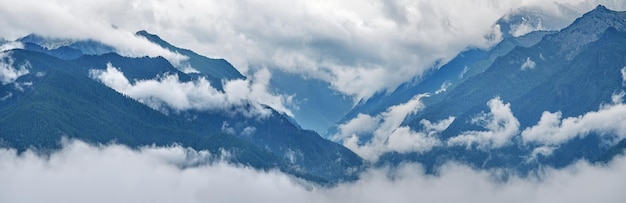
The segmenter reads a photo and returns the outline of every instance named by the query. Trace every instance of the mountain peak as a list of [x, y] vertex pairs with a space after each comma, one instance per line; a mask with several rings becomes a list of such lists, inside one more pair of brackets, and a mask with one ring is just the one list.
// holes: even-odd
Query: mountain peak
[[598, 5], [597, 7], [583, 15], [581, 18], [592, 16], [601, 18], [608, 15], [614, 15], [620, 12], [614, 11], [609, 9], [603, 5]]
[[141, 30], [137, 32], [136, 31], [135, 35], [144, 37], [150, 41], [159, 45], [165, 48], [169, 49], [173, 49], [177, 48], [162, 39], [157, 35], [153, 34], [150, 33], [145, 30]]
[[611, 10], [610, 10], [603, 5], [601, 4], [597, 6], [593, 11], [604, 12], [611, 12]]
[[583, 46], [598, 39], [608, 28], [612, 27], [619, 31], [626, 31], [626, 12], [622, 11], [614, 11], [609, 9], [602, 5], [598, 5], [596, 8], [586, 13], [581, 17], [577, 19], [569, 26], [565, 28], [560, 32], [549, 37], [550, 38], [557, 41], [560, 45], [559, 52], [564, 55], [568, 59], [572, 59], [577, 54]]
[[145, 30], [142, 30], [138, 31], [134, 34], [137, 35], [149, 38], [156, 38], [160, 39], [160, 37], [154, 34], [152, 34], [148, 32]]
[[134, 34], [139, 35], [152, 35], [145, 30], [141, 30], [139, 31], [138, 31]]
[[605, 29], [609, 27], [614, 27], [618, 29], [618, 30], [624, 27], [624, 17], [626, 17], [626, 12], [622, 11], [614, 11], [609, 9], [602, 5], [598, 5], [596, 8], [586, 13], [581, 17], [575, 20], [569, 27], [575, 27], [579, 29], [584, 29], [585, 27], [588, 29], [599, 29], [598, 31], [599, 33], [604, 32]]
[[191, 67], [202, 73], [207, 74], [210, 78], [211, 84], [221, 90], [221, 80], [224, 79], [230, 80], [235, 79], [244, 79], [245, 77], [233, 67], [230, 63], [223, 59], [215, 59], [200, 55], [190, 50], [177, 47], [160, 38], [159, 36], [150, 33], [145, 30], [141, 30], [135, 33], [137, 36], [141, 36], [154, 43], [160, 46], [173, 52], [176, 52], [190, 58], [187, 61]]

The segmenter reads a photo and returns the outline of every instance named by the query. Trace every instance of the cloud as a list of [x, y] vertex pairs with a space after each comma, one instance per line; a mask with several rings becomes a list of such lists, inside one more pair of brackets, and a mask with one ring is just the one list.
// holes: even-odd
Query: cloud
[[380, 117], [373, 117], [369, 115], [365, 114], [359, 113], [356, 117], [347, 122], [343, 124], [339, 125], [338, 130], [339, 128], [340, 133], [334, 135], [333, 140], [339, 140], [344, 139], [346, 135], [360, 134], [364, 134], [369, 133], [374, 131], [378, 125], [380, 121]]
[[450, 117], [434, 123], [427, 120], [422, 120], [421, 122], [423, 129], [417, 132], [406, 126], [402, 126], [402, 123], [408, 115], [415, 113], [425, 107], [421, 100], [429, 94], [421, 94], [415, 96], [408, 102], [390, 107], [386, 111], [374, 116], [363, 114], [358, 114], [357, 117], [338, 126], [339, 132], [333, 136], [334, 140], [340, 142], [345, 146], [367, 160], [376, 161], [381, 154], [388, 152], [424, 152], [442, 144], [437, 135], [444, 130], [454, 121], [455, 117]]
[[414, 202], [418, 200], [426, 202], [510, 202], [515, 203], [574, 202], [620, 202], [626, 197], [622, 190], [626, 185], [626, 158], [620, 157], [605, 165], [592, 165], [582, 161], [562, 169], [545, 169], [537, 172], [538, 176], [520, 177], [513, 175], [506, 181], [497, 180], [500, 172], [493, 170], [476, 170], [460, 164], [448, 163], [440, 168], [438, 175], [426, 175], [418, 164], [403, 164], [396, 168], [373, 168], [363, 172], [358, 181], [342, 183], [333, 187], [323, 187], [308, 183], [277, 171], [258, 171], [251, 168], [229, 164], [222, 158], [204, 151], [197, 151], [179, 146], [165, 147], [145, 147], [134, 150], [117, 144], [92, 146], [78, 141], [65, 141], [61, 150], [48, 155], [28, 151], [18, 155], [14, 150], [1, 148], [0, 154], [0, 202], [156, 202], [330, 202]]
[[525, 20], [523, 22], [517, 25], [513, 25], [511, 28], [510, 33], [512, 36], [517, 37], [527, 34], [534, 31], [545, 30], [546, 30], [543, 26], [540, 18], [538, 22], [535, 26], [531, 22], [527, 22], [526, 19], [522, 18]]
[[526, 161], [529, 162], [536, 161], [538, 156], [541, 155], [545, 157], [551, 156], [557, 147], [545, 146], [542, 146], [534, 148], [530, 155], [527, 159]]
[[421, 132], [416, 132], [412, 130], [407, 126], [403, 126], [399, 127], [392, 131], [391, 135], [389, 136], [387, 145], [390, 150], [402, 153], [411, 152], [423, 152], [431, 150], [434, 146], [441, 146], [442, 144], [441, 140], [436, 136], [440, 133], [449, 127], [452, 122], [454, 121], [455, 117], [449, 117], [448, 119], [444, 119], [434, 124], [427, 120], [421, 120], [420, 124], [422, 124], [424, 128]]
[[245, 128], [244, 128], [241, 133], [241, 135], [245, 136], [249, 136], [253, 135], [256, 131], [256, 128], [254, 127], [249, 126]]
[[[0, 53], [0, 82], [2, 85], [6, 85], [12, 83], [18, 78], [29, 73], [30, 64], [27, 62], [23, 64], [17, 65], [19, 64], [14, 64], [14, 60], [13, 59], [8, 53], [4, 52]], [[19, 87], [19, 84], [16, 84], [16, 87]]]
[[[243, 0], [239, 1], [188, 1], [184, 3], [177, 1], [110, 0], [95, 2], [86, 5], [82, 2], [70, 0], [48, 1], [25, 0], [18, 2], [0, 2], [0, 27], [11, 28], [0, 31], [0, 37], [15, 38], [31, 33], [54, 37], [82, 39], [91, 38], [114, 46], [119, 50], [132, 56], [145, 55], [163, 55], [172, 60], [176, 55], [133, 35], [134, 31], [145, 29], [158, 34], [174, 44], [192, 49], [206, 56], [227, 59], [244, 74], [252, 67], [278, 68], [328, 82], [332, 88], [353, 97], [355, 101], [369, 97], [376, 92], [391, 91], [400, 84], [424, 73], [436, 62], [448, 60], [467, 47], [488, 47], [499, 41], [500, 29], [493, 25], [499, 18], [516, 9], [531, 7], [538, 11], [553, 12], [566, 22], [570, 22], [581, 13], [592, 9], [595, 4], [602, 3], [613, 9], [625, 8], [624, 3], [607, 1], [559, 0], [546, 1], [532, 0], [517, 1], [473, 0], [460, 2], [452, 0], [389, 1], [385, 0], [363, 1], [327, 1], [283, 0], [275, 2]], [[559, 8], [563, 6], [576, 9], [574, 14], [560, 12]]]
[[[445, 92], [447, 89], [448, 88], [452, 85], [452, 83], [448, 81], [445, 81], [440, 87], [440, 89], [439, 89], [434, 92], [435, 94], [439, 94]], [[461, 76], [465, 73], [462, 73], [467, 71], [466, 70], [465, 68], [464, 71], [459, 75]]]
[[477, 124], [485, 128], [487, 131], [466, 131], [455, 137], [450, 138], [447, 142], [448, 145], [464, 145], [469, 149], [475, 143], [479, 149], [497, 148], [502, 147], [510, 143], [512, 137], [518, 134], [520, 126], [520, 124], [511, 111], [509, 102], [505, 104], [499, 97], [497, 97], [488, 101], [487, 104], [490, 109], [490, 113], [482, 113], [470, 121], [474, 124]]
[[[248, 117], [265, 117], [271, 115], [271, 110], [267, 109], [265, 105], [269, 106], [282, 113], [292, 116], [291, 111], [285, 106], [293, 103], [291, 97], [269, 93], [267, 88], [271, 75], [269, 71], [265, 69], [258, 71], [251, 80], [233, 80], [224, 82], [224, 92], [218, 90], [211, 86], [209, 81], [204, 78], [200, 78], [192, 81], [185, 82], [181, 82], [176, 74], [167, 74], [154, 79], [146, 80], [137, 80], [132, 83], [124, 76], [122, 72], [109, 63], [106, 70], [90, 70], [90, 76], [115, 90], [151, 107], [152, 108], [167, 113], [170, 108], [176, 112], [189, 110], [208, 111], [225, 111], [234, 110]], [[245, 107], [249, 104], [250, 108]]]
[[621, 101], [625, 93], [622, 92], [613, 96], [611, 104], [603, 105], [596, 111], [592, 111], [576, 117], [561, 118], [562, 116], [561, 112], [552, 113], [547, 111], [543, 113], [538, 123], [523, 130], [521, 134], [522, 140], [526, 143], [536, 143], [551, 146], [562, 144], [574, 138], [587, 136], [592, 133], [596, 133], [605, 138], [617, 138], [621, 139], [626, 138], [626, 105]]
[[0, 52], [2, 52], [13, 49], [22, 49], [24, 47], [22, 43], [13, 41], [14, 42], [2, 42], [0, 39]]
[[524, 70], [531, 69], [531, 70], [535, 68], [536, 64], [530, 57], [527, 57], [526, 61], [524, 62], [520, 68], [520, 70]]
[[[465, 146], [468, 150], [475, 146], [479, 149], [486, 150], [503, 147], [518, 141], [520, 145], [537, 147], [528, 156], [528, 161], [534, 160], [538, 155], [549, 156], [559, 145], [577, 137], [583, 137], [592, 134], [597, 134], [607, 141], [613, 143], [626, 137], [626, 106], [622, 101], [625, 93], [623, 92], [613, 95], [611, 103], [602, 105], [598, 111], [591, 111], [576, 117], [562, 118], [561, 113], [544, 112], [536, 125], [527, 127], [520, 132], [520, 123], [512, 112], [509, 103], [505, 103], [498, 97], [487, 102], [490, 112], [482, 112], [472, 119], [471, 122], [486, 129], [481, 131], [465, 131], [456, 136], [450, 138], [444, 142], [437, 136], [454, 122], [455, 116], [433, 123], [427, 120], [421, 120], [422, 130], [414, 131], [407, 126], [401, 126], [402, 122], [407, 115], [415, 112], [424, 107], [419, 101], [422, 97], [416, 97], [407, 103], [391, 107], [387, 111], [375, 116], [360, 114], [354, 119], [339, 126], [339, 133], [334, 136], [334, 140], [342, 142], [348, 148], [354, 151], [367, 160], [374, 161], [382, 154], [388, 152], [423, 152], [428, 151], [437, 146], [449, 147], [454, 146]], [[517, 135], [521, 139], [514, 139]]]
[[124, 10], [118, 7], [123, 1], [115, 0], [98, 2], [94, 2], [86, 5], [77, 1], [47, 1], [43, 2], [35, 0], [27, 0], [19, 3], [4, 2], [0, 4], [0, 26], [6, 28], [0, 31], [0, 36], [13, 39], [33, 33], [47, 37], [77, 40], [83, 40], [92, 39], [113, 46], [122, 55], [135, 57], [144, 56], [163, 56], [175, 64], [187, 58], [179, 54], [171, 52], [156, 45], [143, 38], [134, 35], [135, 30], [127, 30], [115, 26], [115, 22], [110, 21], [109, 18], [115, 15], [130, 17], [123, 14]]

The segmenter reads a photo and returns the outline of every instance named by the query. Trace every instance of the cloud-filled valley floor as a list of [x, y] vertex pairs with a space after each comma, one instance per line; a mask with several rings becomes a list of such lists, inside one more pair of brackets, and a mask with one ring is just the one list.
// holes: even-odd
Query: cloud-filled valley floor
[[204, 202], [417, 202], [619, 202], [626, 199], [626, 194], [622, 191], [626, 186], [626, 158], [621, 156], [606, 164], [594, 165], [581, 161], [562, 169], [544, 168], [527, 177], [512, 176], [505, 181], [499, 179], [507, 170], [477, 170], [455, 162], [442, 165], [437, 175], [425, 175], [418, 164], [406, 164], [392, 170], [386, 167], [370, 169], [362, 173], [359, 181], [341, 183], [332, 187], [320, 187], [277, 171], [260, 171], [246, 167], [233, 165], [207, 152], [197, 151], [179, 146], [132, 149], [116, 144], [94, 146], [80, 141], [64, 140], [62, 149], [47, 155], [31, 151], [17, 154], [15, 150], [4, 148], [0, 150], [0, 202]]

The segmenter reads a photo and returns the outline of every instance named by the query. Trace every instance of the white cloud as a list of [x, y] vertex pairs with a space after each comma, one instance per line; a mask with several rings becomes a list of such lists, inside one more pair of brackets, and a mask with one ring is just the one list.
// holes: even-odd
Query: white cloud
[[406, 103], [397, 105], [390, 107], [386, 111], [374, 116], [364, 114], [360, 114], [355, 118], [338, 126], [339, 132], [333, 136], [334, 140], [342, 142], [342, 144], [367, 160], [376, 161], [381, 154], [388, 152], [424, 152], [442, 144], [437, 135], [444, 130], [455, 120], [453, 116], [435, 123], [425, 120], [420, 121], [424, 129], [417, 132], [406, 126], [402, 126], [402, 123], [407, 116], [415, 113], [424, 108], [421, 98], [429, 96], [426, 94], [421, 94], [415, 96]]
[[525, 143], [537, 143], [547, 145], [558, 145], [566, 142], [574, 138], [587, 136], [591, 133], [596, 133], [607, 138], [626, 138], [626, 105], [622, 101], [625, 92], [613, 96], [613, 103], [606, 105], [602, 105], [598, 111], [587, 112], [586, 114], [575, 117], [561, 118], [561, 112], [552, 113], [548, 112], [543, 113], [538, 123], [523, 130], [521, 134], [522, 138]]
[[459, 74], [458, 79], [463, 79], [465, 75], [469, 70], [469, 67], [467, 66], [465, 66], [462, 72]]
[[234, 128], [230, 127], [230, 126], [227, 121], [226, 123], [225, 121], [224, 121], [221, 127], [221, 131], [232, 135], [236, 135], [236, 132]]
[[369, 115], [365, 114], [359, 113], [356, 117], [345, 123], [338, 126], [340, 133], [333, 136], [333, 140], [337, 140], [338, 141], [343, 139], [350, 135], [357, 134], [363, 134], [370, 133], [374, 131], [378, 125], [380, 121], [380, 117], [373, 117]]
[[499, 182], [492, 177], [499, 175], [498, 171], [476, 170], [464, 165], [448, 163], [443, 166], [437, 176], [424, 174], [420, 166], [413, 164], [403, 164], [396, 168], [369, 169], [355, 182], [342, 183], [334, 187], [319, 187], [276, 171], [258, 171], [251, 168], [231, 165], [205, 151], [196, 151], [178, 146], [170, 147], [145, 147], [134, 151], [121, 145], [91, 146], [81, 142], [65, 142], [63, 149], [48, 156], [30, 151], [17, 155], [14, 150], [0, 149], [0, 202], [96, 202], [280, 202], [413, 202], [417, 200], [425, 202], [509, 202], [513, 203], [584, 202], [622, 202], [626, 197], [622, 189], [626, 187], [626, 158], [620, 157], [606, 165], [592, 165], [585, 162], [579, 162], [563, 169], [546, 169], [538, 172], [539, 176], [522, 177], [512, 176], [505, 182]]
[[1, 39], [0, 41], [0, 52], [2, 52], [13, 49], [22, 49], [24, 47], [22, 43], [13, 41], [14, 42], [6, 42], [2, 43]]
[[[4, 52], [0, 54], [0, 82], [2, 85], [6, 85], [12, 83], [18, 78], [29, 73], [30, 64], [27, 62], [23, 64], [17, 65], [19, 64], [14, 64], [14, 60], [13, 59], [8, 53]], [[16, 87], [18, 87], [18, 84], [16, 84]]]
[[557, 4], [575, 8], [577, 12], [589, 11], [596, 3], [604, 3], [613, 9], [626, 8], [621, 1], [594, 1], [588, 4], [582, 0], [561, 0], [543, 1], [535, 0], [513, 1], [483, 0], [458, 1], [452, 0], [433, 1], [428, 0], [392, 2], [384, 0], [364, 1], [326, 1], [284, 0], [276, 2], [242, 0], [238, 1], [187, 1], [183, 3], [171, 0], [159, 1], [134, 0], [130, 1], [112, 0], [93, 2], [87, 5], [83, 2], [70, 0], [49, 1], [25, 0], [18, 2], [0, 2], [0, 27], [11, 28], [0, 31], [0, 36], [7, 38], [17, 38], [32, 32], [51, 37], [65, 37], [81, 39], [92, 38], [114, 46], [130, 55], [165, 55], [169, 60], [177, 56], [133, 35], [136, 30], [146, 29], [181, 47], [187, 47], [209, 57], [225, 58], [246, 74], [249, 65], [283, 69], [293, 73], [299, 73], [329, 82], [333, 88], [358, 100], [362, 98], [367, 98], [377, 91], [391, 90], [403, 82], [423, 73], [435, 62], [448, 60], [467, 47], [488, 47], [499, 40], [500, 31], [493, 23], [507, 13], [522, 7], [535, 7], [541, 11], [553, 12], [570, 22], [580, 14], [559, 13]]
[[7, 99], [12, 97], [13, 95], [13, 93], [12, 92], [8, 92], [7, 94], [1, 97], [0, 96], [0, 101], [6, 101]]
[[424, 128], [418, 132], [413, 131], [407, 126], [400, 126], [393, 130], [387, 141], [387, 146], [389, 149], [389, 151], [394, 151], [402, 153], [411, 152], [423, 152], [431, 150], [434, 146], [441, 146], [442, 144], [441, 140], [437, 137], [440, 133], [448, 128], [453, 121], [454, 121], [455, 117], [449, 117], [438, 122], [434, 123], [424, 119], [420, 122]]
[[524, 70], [531, 69], [531, 70], [535, 68], [536, 64], [530, 57], [527, 57], [526, 61], [524, 62], [520, 68], [520, 70]]
[[[175, 64], [180, 61], [187, 59], [184, 56], [171, 52], [156, 45], [143, 38], [134, 35], [135, 30], [127, 30], [115, 26], [115, 22], [110, 21], [111, 17], [121, 16], [131, 17], [123, 13], [127, 10], [117, 7], [122, 5], [123, 1], [116, 0], [97, 2], [93, 2], [87, 5], [78, 1], [46, 1], [28, 0], [17, 3], [6, 2], [0, 3], [0, 18], [4, 20], [0, 22], [0, 26], [8, 29], [4, 29], [0, 33], [2, 37], [15, 39], [33, 33], [47, 37], [58, 38], [70, 38], [76, 40], [80, 40], [93, 39], [115, 47], [120, 54], [128, 56], [163, 56]], [[137, 24], [142, 22], [135, 21]], [[126, 18], [130, 21], [131, 18]]]
[[245, 136], [249, 136], [254, 134], [256, 132], [256, 128], [251, 126], [247, 126], [249, 127], [244, 128], [241, 133], [241, 135]]
[[511, 27], [510, 34], [515, 37], [518, 37], [529, 33], [535, 31], [542, 30], [546, 30], [543, 26], [540, 18], [539, 21], [537, 24], [538, 25], [533, 25], [532, 23], [525, 21], [518, 25], [515, 25]]
[[[441, 84], [440, 89], [439, 89], [435, 91], [435, 94], [439, 94], [445, 92], [449, 86], [450, 87], [452, 84], [452, 83], [448, 81], [447, 81]], [[460, 75], [460, 76], [464, 74], [465, 73], [462, 73], [467, 71], [467, 65], [466, 67]]]
[[536, 161], [538, 156], [540, 155], [545, 156], [551, 156], [556, 148], [557, 147], [545, 146], [542, 146], [534, 148], [530, 155], [527, 159], [526, 161], [529, 162]]
[[[193, 81], [181, 82], [177, 75], [165, 75], [155, 79], [145, 80], [139, 80], [132, 83], [124, 76], [122, 72], [109, 63], [106, 70], [90, 70], [90, 76], [117, 91], [141, 102], [155, 109], [166, 112], [170, 109], [177, 111], [196, 110], [227, 111], [234, 107], [238, 113], [243, 113], [246, 117], [269, 116], [271, 111], [263, 106], [266, 105], [271, 107], [279, 112], [292, 116], [291, 112], [286, 106], [292, 103], [292, 97], [273, 94], [267, 91], [267, 86], [271, 75], [268, 70], [264, 69], [258, 71], [251, 80], [236, 80], [226, 81], [224, 85], [224, 92], [218, 90], [212, 87], [209, 81], [204, 78], [200, 78]], [[250, 104], [250, 109], [247, 109], [246, 104]]]
[[480, 125], [486, 129], [486, 131], [469, 131], [463, 132], [459, 135], [451, 138], [447, 141], [448, 145], [465, 145], [468, 149], [472, 147], [473, 144], [477, 144], [479, 149], [497, 148], [502, 147], [510, 143], [512, 137], [518, 134], [519, 130], [520, 124], [511, 111], [509, 102], [505, 104], [498, 96], [496, 98], [489, 100], [487, 104], [490, 109], [489, 113], [483, 113], [472, 119], [472, 123]]

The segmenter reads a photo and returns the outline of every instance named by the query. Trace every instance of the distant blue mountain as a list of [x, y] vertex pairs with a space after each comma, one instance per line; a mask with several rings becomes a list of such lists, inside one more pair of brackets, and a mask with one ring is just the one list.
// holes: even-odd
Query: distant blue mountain
[[62, 39], [48, 38], [33, 34], [21, 38], [17, 40], [24, 44], [24, 49], [43, 53], [63, 59], [75, 59], [83, 55], [97, 55], [115, 52], [115, 48], [112, 47], [93, 40], [78, 40]]
[[313, 130], [323, 135], [326, 130], [343, 117], [353, 106], [353, 101], [350, 97], [346, 96], [335, 90], [331, 89], [330, 84], [313, 78], [305, 78], [301, 75], [293, 74], [278, 70], [274, 70], [270, 84], [270, 88], [278, 93], [285, 95], [294, 95], [293, 99], [297, 104], [298, 108], [292, 110], [294, 117], [303, 128]]

